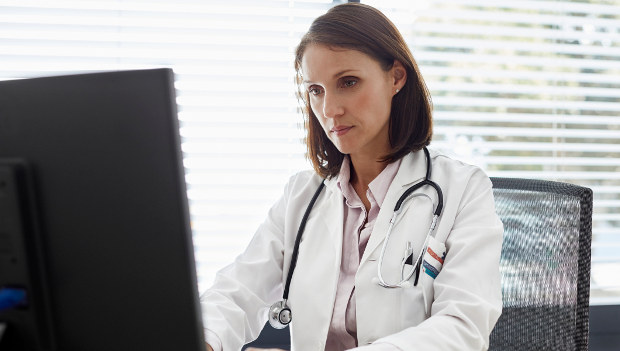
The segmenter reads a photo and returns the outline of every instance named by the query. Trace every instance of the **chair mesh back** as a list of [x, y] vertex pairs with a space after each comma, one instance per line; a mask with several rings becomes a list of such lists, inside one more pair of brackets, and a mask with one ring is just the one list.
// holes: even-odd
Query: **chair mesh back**
[[589, 283], [590, 267], [592, 194], [590, 189], [563, 183], [523, 179], [492, 178], [497, 212], [504, 225], [504, 240], [500, 263], [502, 278], [503, 312], [490, 338], [490, 350], [556, 350], [560, 351], [587, 350], [588, 338]]

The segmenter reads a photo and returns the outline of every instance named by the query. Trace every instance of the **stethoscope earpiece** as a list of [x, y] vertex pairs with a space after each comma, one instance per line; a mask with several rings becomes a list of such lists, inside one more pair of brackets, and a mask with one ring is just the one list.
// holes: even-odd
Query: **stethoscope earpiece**
[[291, 322], [292, 318], [291, 311], [287, 304], [286, 300], [282, 300], [275, 303], [270, 307], [269, 312], [269, 322], [272, 327], [276, 329], [282, 329], [286, 327]]

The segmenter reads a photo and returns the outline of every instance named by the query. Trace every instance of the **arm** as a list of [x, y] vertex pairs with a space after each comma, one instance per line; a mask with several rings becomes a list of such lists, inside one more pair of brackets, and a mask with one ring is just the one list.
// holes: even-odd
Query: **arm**
[[207, 336], [207, 341], [214, 340], [215, 350], [239, 350], [245, 344], [255, 339], [259, 334], [266, 320], [266, 309], [275, 301], [280, 298], [282, 287], [282, 270], [284, 243], [282, 225], [286, 204], [286, 197], [283, 196], [271, 209], [266, 220], [259, 228], [243, 253], [230, 265], [218, 272], [213, 286], [204, 293], [201, 297]]
[[267, 309], [275, 302], [282, 298], [283, 282], [286, 277], [298, 223], [303, 212], [292, 204], [302, 201], [304, 206], [309, 196], [313, 194], [321, 179], [309, 171], [294, 175], [285, 187], [284, 194], [270, 210], [266, 219], [260, 227], [243, 253], [230, 265], [218, 272], [213, 287], [207, 290], [201, 297], [206, 329], [206, 341], [217, 351], [238, 350], [245, 344], [257, 338], [267, 319]]

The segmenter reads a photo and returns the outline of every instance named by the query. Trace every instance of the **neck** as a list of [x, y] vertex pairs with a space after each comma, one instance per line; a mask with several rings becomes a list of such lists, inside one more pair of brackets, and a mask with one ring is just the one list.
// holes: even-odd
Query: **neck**
[[373, 181], [387, 166], [387, 162], [378, 162], [377, 160], [370, 158], [357, 158], [351, 157], [351, 183], [356, 190], [361, 190], [365, 195], [365, 192], [368, 188], [369, 183]]

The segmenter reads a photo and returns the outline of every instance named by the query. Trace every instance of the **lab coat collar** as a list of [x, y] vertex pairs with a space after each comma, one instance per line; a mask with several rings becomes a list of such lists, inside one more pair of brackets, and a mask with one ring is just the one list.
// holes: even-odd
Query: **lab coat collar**
[[[397, 184], [401, 187], [408, 186], [425, 178], [426, 170], [426, 161], [423, 149], [406, 155], [402, 159], [400, 167], [388, 191], [388, 195], [393, 188]], [[338, 184], [339, 176], [333, 177], [325, 180], [325, 184], [326, 188], [332, 191], [339, 191]], [[435, 153], [429, 149], [432, 158]], [[349, 158], [345, 158], [343, 162], [347, 162]]]
[[340, 191], [338, 187], [338, 176], [333, 176], [335, 177], [325, 179], [325, 181], [324, 181], [326, 189], [327, 189], [333, 192], [336, 191]]
[[[396, 175], [388, 192], [389, 195], [391, 190], [396, 190], [395, 185], [401, 188], [404, 187], [408, 187], [417, 182], [423, 180], [426, 174], [426, 158], [423, 150], [419, 150], [408, 154], [403, 157], [399, 170]], [[401, 195], [403, 191], [400, 191], [397, 197]], [[433, 157], [433, 152], [431, 152], [431, 157]]]

